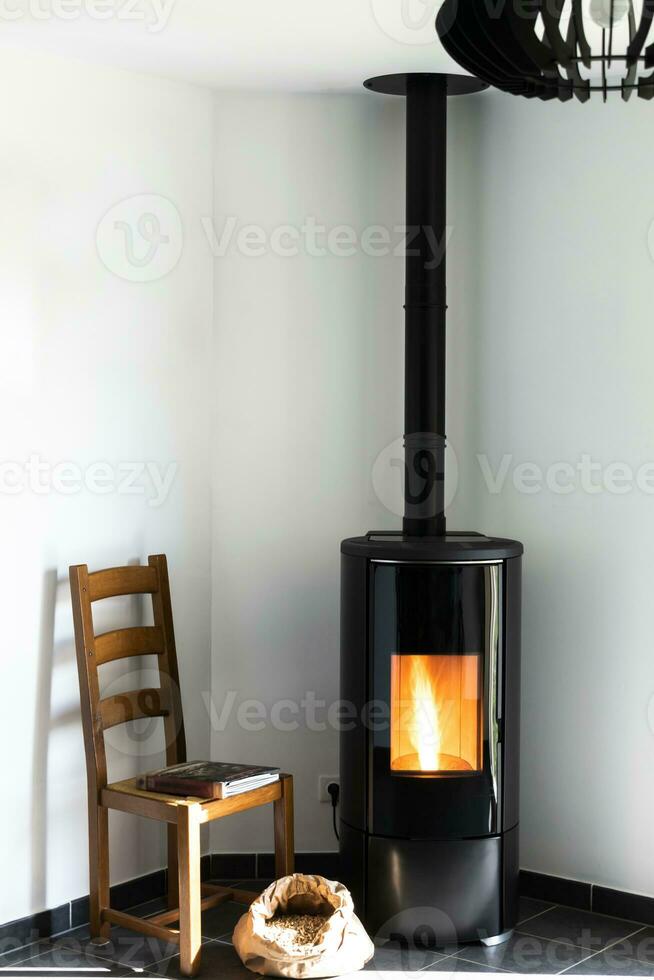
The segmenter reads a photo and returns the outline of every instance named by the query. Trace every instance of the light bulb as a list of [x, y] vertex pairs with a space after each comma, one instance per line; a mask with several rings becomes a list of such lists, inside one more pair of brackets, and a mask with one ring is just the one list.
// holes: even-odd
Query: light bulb
[[[628, 12], [631, 6], [631, 0], [591, 0], [590, 7], [590, 15], [595, 24], [604, 29], [610, 29], [612, 21], [614, 26], [624, 18]], [[613, 18], [610, 17], [613, 7]]]

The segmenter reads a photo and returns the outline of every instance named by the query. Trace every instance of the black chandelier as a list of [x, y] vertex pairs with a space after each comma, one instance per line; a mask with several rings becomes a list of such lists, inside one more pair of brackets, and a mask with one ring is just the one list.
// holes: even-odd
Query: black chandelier
[[446, 50], [464, 69], [501, 90], [530, 98], [588, 101], [593, 92], [600, 92], [606, 102], [609, 93], [616, 92], [626, 101], [635, 93], [643, 99], [654, 98], [654, 43], [648, 41], [654, 17], [654, 0], [445, 0], [436, 19], [437, 31]]

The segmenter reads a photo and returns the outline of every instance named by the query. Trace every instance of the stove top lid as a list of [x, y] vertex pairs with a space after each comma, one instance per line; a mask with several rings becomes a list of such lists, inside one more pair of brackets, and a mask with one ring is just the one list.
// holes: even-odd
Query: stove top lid
[[487, 536], [477, 532], [451, 531], [440, 537], [421, 537], [404, 535], [401, 531], [371, 531], [364, 536], [345, 539], [340, 546], [343, 554], [383, 561], [404, 561], [415, 562], [438, 561], [464, 562], [469, 561], [498, 561], [522, 555], [524, 546], [518, 541]]

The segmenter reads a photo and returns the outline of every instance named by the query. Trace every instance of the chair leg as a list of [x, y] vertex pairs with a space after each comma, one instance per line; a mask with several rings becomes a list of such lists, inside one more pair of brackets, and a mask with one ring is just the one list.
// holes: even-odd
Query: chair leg
[[167, 852], [168, 856], [167, 865], [167, 903], [169, 909], [175, 909], [179, 907], [178, 852], [178, 837], [176, 824], [167, 824]]
[[106, 808], [90, 802], [89, 807], [89, 869], [90, 891], [89, 905], [91, 942], [96, 945], [104, 945], [110, 941], [111, 925], [101, 920], [101, 910], [110, 906], [109, 893], [109, 851], [108, 828], [108, 812]]
[[294, 873], [294, 822], [293, 799], [293, 779], [291, 775], [280, 775], [282, 793], [280, 798], [274, 802], [275, 871], [276, 879]]
[[201, 951], [201, 926], [200, 823], [201, 809], [198, 804], [178, 805], [177, 837], [178, 841], [179, 906], [180, 952], [180, 971], [185, 976], [193, 976], [199, 971]]

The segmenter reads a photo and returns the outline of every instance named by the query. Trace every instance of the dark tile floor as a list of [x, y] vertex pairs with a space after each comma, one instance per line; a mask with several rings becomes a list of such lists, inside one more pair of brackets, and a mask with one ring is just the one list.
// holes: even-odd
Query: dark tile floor
[[[513, 936], [507, 943], [489, 949], [477, 943], [441, 949], [403, 949], [397, 944], [378, 945], [374, 958], [365, 968], [365, 973], [480, 973], [503, 972], [534, 975], [564, 974], [614, 976], [654, 976], [654, 929], [637, 923], [523, 898], [520, 907], [520, 922]], [[82, 927], [49, 940], [0, 954], [0, 975], [32, 976], [119, 977], [180, 977], [176, 946], [120, 928], [113, 928], [111, 942], [101, 947], [91, 944], [88, 927]], [[203, 914], [203, 944], [201, 977], [229, 980], [251, 980], [254, 975], [243, 967], [230, 943], [233, 928], [245, 906], [227, 903]], [[133, 910], [136, 914], [150, 914], [163, 907], [163, 902], [156, 900]], [[264, 889], [267, 881], [238, 882], [241, 887], [256, 890]]]

